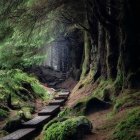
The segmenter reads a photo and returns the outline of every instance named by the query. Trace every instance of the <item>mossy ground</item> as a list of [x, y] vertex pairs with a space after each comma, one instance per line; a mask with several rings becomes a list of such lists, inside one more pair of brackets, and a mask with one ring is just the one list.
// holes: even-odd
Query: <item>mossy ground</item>
[[130, 110], [126, 117], [117, 124], [114, 130], [113, 136], [112, 136], [114, 140], [139, 140], [139, 135], [138, 137], [137, 133], [140, 129], [140, 107], [136, 108], [131, 109], [131, 112]]
[[[10, 117], [12, 118], [11, 119], [16, 116], [20, 117], [20, 119], [27, 120], [31, 119], [32, 117], [32, 113], [34, 112], [35, 108], [35, 102], [38, 98], [38, 100], [46, 101], [53, 97], [48, 93], [47, 89], [42, 85], [41, 84], [35, 77], [28, 74], [18, 69], [13, 69], [11, 70], [0, 70], [0, 118], [2, 119], [1, 121], [5, 119], [8, 121]], [[13, 114], [11, 117], [12, 111], [13, 112], [17, 112], [13, 117]]]
[[124, 93], [116, 99], [114, 107], [114, 112], [117, 112], [121, 110], [126, 108], [131, 107], [139, 106], [140, 104], [140, 92], [139, 91], [127, 90], [125, 91], [124, 92]]
[[42, 86], [36, 78], [25, 73], [20, 70], [16, 69], [12, 70], [1, 70], [0, 73], [0, 90], [1, 96], [0, 94], [0, 99], [6, 99], [9, 94], [13, 94], [10, 96], [12, 96], [13, 102], [17, 102], [19, 100], [15, 100], [19, 98], [23, 100], [37, 98], [37, 97], [40, 98], [44, 99], [49, 98], [49, 94], [48, 94], [46, 89]]
[[[102, 101], [104, 101], [110, 103], [112, 107], [108, 110], [108, 112], [103, 120], [107, 120], [101, 126], [100, 124], [100, 128], [97, 127], [99, 133], [101, 132], [103, 136], [109, 140], [113, 139], [114, 140], [128, 140], [126, 139], [133, 140], [139, 140], [140, 136], [139, 134], [140, 130], [139, 126], [140, 126], [139, 120], [140, 120], [139, 112], [140, 108], [139, 109], [140, 103], [140, 94], [139, 89], [123, 89], [119, 87], [123, 87], [122, 86], [120, 81], [122, 81], [122, 78], [118, 76], [118, 77], [115, 81], [111, 80], [104, 80], [100, 78], [93, 84], [92, 85], [92, 81], [88, 76], [84, 79], [81, 79], [81, 80], [75, 88], [72, 93], [73, 95], [68, 102], [68, 106], [70, 104], [67, 109], [60, 113], [60, 116], [72, 116], [73, 113], [76, 116], [80, 115], [79, 114], [90, 116], [98, 114], [100, 114], [100, 109], [97, 109], [95, 114], [94, 110], [90, 115], [86, 114], [85, 114], [85, 110], [90, 107], [87, 107], [90, 101], [96, 98]], [[88, 93], [84, 94], [85, 89], [89, 83], [93, 86], [94, 88], [92, 92], [89, 90], [92, 93]], [[82, 97], [82, 98], [76, 100], [72, 106], [70, 103], [75, 98], [74, 95], [80, 97], [80, 93]], [[92, 110], [93, 110], [95, 109], [93, 104], [89, 106], [91, 107], [92, 105]], [[97, 123], [98, 125], [98, 121], [97, 119]], [[93, 137], [93, 139], [97, 136]], [[87, 97], [85, 96], [88, 95]], [[93, 124], [94, 126], [94, 121]]]

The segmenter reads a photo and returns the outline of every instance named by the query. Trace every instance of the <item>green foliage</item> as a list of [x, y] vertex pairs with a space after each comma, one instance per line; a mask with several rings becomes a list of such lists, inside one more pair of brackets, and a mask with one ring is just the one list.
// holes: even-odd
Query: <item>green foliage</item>
[[[40, 55], [41, 49], [46, 41], [46, 26], [41, 26], [38, 24], [43, 24], [42, 21], [37, 22], [37, 21], [39, 17], [36, 16], [41, 13], [36, 13], [34, 8], [34, 4], [33, 5], [29, 7], [28, 4], [30, 3], [34, 3], [34, 2], [35, 0], [31, 2], [31, 0], [22, 1], [22, 0], [17, 2], [13, 1], [4, 1], [2, 0], [0, 6], [0, 57], [0, 67], [5, 68], [11, 69], [12, 68], [20, 68], [29, 66], [35, 64], [40, 64], [45, 55], [41, 54]], [[36, 5], [38, 8], [42, 8], [38, 2], [38, 6]], [[43, 14], [43, 11], [40, 12]]]
[[4, 41], [6, 38], [10, 37], [10, 36], [12, 33], [12, 28], [3, 23], [0, 23], [0, 42]]
[[85, 77], [88, 73], [90, 69], [89, 67], [90, 59], [90, 54], [89, 56], [90, 52], [91, 46], [89, 38], [87, 32], [85, 32], [85, 39], [84, 43], [85, 41], [84, 48], [84, 60], [83, 64], [82, 69], [81, 79], [85, 78]]
[[15, 108], [19, 109], [25, 106], [28, 106], [32, 108], [30, 101], [34, 101], [34, 99], [38, 98], [47, 100], [51, 98], [51, 94], [50, 96], [44, 86], [40, 84], [38, 80], [34, 77], [27, 74], [22, 71], [17, 69], [12, 69], [14, 70], [1, 70], [0, 73], [0, 101], [1, 99], [2, 103], [6, 103], [9, 98], [10, 95], [11, 97], [11, 103]]
[[117, 125], [113, 134], [113, 139], [122, 140], [137, 140], [139, 139], [136, 133], [137, 133], [137, 132], [140, 128], [140, 108], [134, 108], [136, 109], [132, 109], [128, 114], [126, 118], [123, 119], [125, 120], [123, 120]]
[[[79, 15], [80, 18], [82, 18], [83, 13], [77, 11], [77, 8], [82, 8], [78, 6], [81, 5], [81, 1], [76, 2], [70, 1], [66, 2], [61, 0], [57, 1], [55, 0], [51, 1], [45, 0], [22, 0], [16, 1], [6, 0], [8, 1], [1, 0], [0, 3], [0, 67], [6, 69], [16, 68], [20, 68], [28, 67], [34, 65], [40, 65], [46, 58], [47, 52], [43, 50], [48, 46], [49, 46], [52, 41], [57, 40], [62, 37], [67, 36], [67, 33], [71, 33], [70, 26], [76, 28], [75, 25], [77, 21], [70, 23], [62, 16], [62, 12], [66, 14], [66, 11], [69, 11], [70, 15], [68, 13], [68, 19], [71, 17], [76, 17]], [[78, 19], [81, 21], [84, 19]]]
[[57, 121], [53, 121], [49, 127], [46, 127], [44, 130], [44, 140], [65, 140], [78, 139], [79, 134], [83, 135], [90, 132], [92, 128], [92, 124], [91, 123], [86, 117], [80, 116], [81, 117], [72, 118], [64, 120]]
[[23, 107], [22, 108], [18, 113], [19, 116], [24, 120], [28, 120], [32, 119], [32, 113], [34, 113], [34, 109], [36, 109], [30, 106], [28, 107], [25, 106]]

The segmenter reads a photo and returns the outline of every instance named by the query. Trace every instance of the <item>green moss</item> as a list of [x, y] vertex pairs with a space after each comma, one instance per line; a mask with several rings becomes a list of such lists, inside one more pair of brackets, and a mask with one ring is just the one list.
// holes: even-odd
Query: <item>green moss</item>
[[66, 108], [58, 114], [59, 117], [63, 117], [76, 116], [80, 116], [85, 114], [85, 112], [86, 102], [81, 102], [83, 101], [79, 102], [73, 107], [71, 108]]
[[61, 121], [54, 121], [48, 128], [47, 126], [45, 130], [44, 131], [44, 140], [67, 140], [78, 139], [80, 133], [82, 135], [90, 132], [92, 128], [92, 126], [88, 119], [82, 116], [81, 116], [79, 117], [68, 119]]
[[8, 111], [1, 109], [0, 110], [0, 120], [4, 118], [7, 118], [9, 113], [8, 112]]
[[27, 101], [28, 99], [26, 96], [22, 97], [24, 96], [19, 97], [19, 96], [15, 94], [11, 94], [11, 103], [15, 110], [16, 109], [21, 109], [22, 105], [24, 104], [24, 100]]
[[37, 93], [38, 96], [43, 99], [46, 100], [52, 99], [52, 95], [48, 93], [48, 91], [44, 88], [46, 87], [42, 86], [39, 82], [35, 82], [31, 83], [31, 85], [32, 87], [34, 92]]
[[127, 107], [137, 106], [140, 105], [140, 101], [139, 103], [140, 97], [140, 92], [135, 92], [137, 93], [128, 93], [123, 95], [123, 97], [119, 97], [116, 101], [115, 105], [114, 106], [114, 112], [118, 112], [118, 111]]
[[[44, 87], [45, 86], [42, 86], [36, 78], [32, 76], [28, 75], [27, 74], [22, 72], [23, 71], [17, 70], [16, 71], [14, 77], [16, 80], [22, 83], [29, 83], [30, 84], [32, 89], [29, 90], [33, 90], [33, 92], [36, 94], [34, 95], [43, 99], [48, 99], [50, 97], [47, 91]], [[28, 90], [30, 89], [26, 89]]]
[[107, 90], [109, 91], [107, 92], [111, 92], [108, 90], [111, 90], [112, 86], [112, 81], [110, 80], [105, 81], [101, 79], [99, 82], [99, 84], [95, 90], [94, 89], [93, 96], [98, 98], [103, 99], [104, 95], [105, 95]]
[[82, 100], [76, 103], [73, 107], [69, 108], [65, 108], [64, 110], [60, 112], [58, 116], [61, 117], [77, 116], [86, 115], [89, 113], [98, 111], [104, 109], [108, 108], [112, 105], [109, 103], [107, 103], [95, 97], [89, 97], [89, 98]]
[[137, 132], [140, 128], [140, 108], [136, 108], [132, 110], [131, 109], [131, 113], [130, 111], [125, 119], [124, 117], [124, 121], [123, 119], [116, 127], [113, 134], [113, 139], [122, 140], [137, 140], [139, 139], [136, 133], [137, 133]]
[[[34, 77], [18, 69], [14, 69], [10, 70], [0, 70], [0, 100], [1, 104], [7, 106], [12, 109], [21, 110], [20, 113], [21, 116], [23, 116], [23, 118], [27, 120], [32, 118], [31, 113], [32, 113], [31, 108], [32, 110], [35, 106], [35, 104], [34, 104], [36, 99], [44, 100], [46, 101], [51, 98], [51, 97], [43, 85]], [[5, 112], [1, 112], [1, 116], [6, 116], [6, 114]], [[32, 103], [32, 107], [31, 105]]]
[[34, 108], [32, 107], [23, 107], [21, 111], [22, 111], [23, 115], [23, 119], [28, 120], [32, 119], [32, 113], [34, 112]]
[[84, 60], [83, 64], [82, 69], [81, 79], [85, 78], [85, 77], [88, 73], [90, 69], [90, 52], [91, 46], [89, 38], [87, 32], [85, 32], [85, 39], [84, 43], [85, 41], [84, 48]]
[[12, 69], [14, 70], [1, 70], [0, 73], [0, 90], [2, 94], [1, 98], [7, 98], [10, 93], [12, 97], [12, 102], [17, 105], [18, 103], [19, 105], [22, 101], [22, 100], [26, 101], [33, 100], [35, 98], [49, 99], [50, 97], [49, 93], [47, 91], [44, 86], [42, 86], [36, 78], [27, 74], [22, 71], [17, 69]]
[[52, 120], [44, 126], [43, 130], [45, 131], [46, 130], [53, 124], [55, 123], [62, 122], [68, 119], [69, 118], [65, 116], [65, 117], [58, 116], [58, 117]]

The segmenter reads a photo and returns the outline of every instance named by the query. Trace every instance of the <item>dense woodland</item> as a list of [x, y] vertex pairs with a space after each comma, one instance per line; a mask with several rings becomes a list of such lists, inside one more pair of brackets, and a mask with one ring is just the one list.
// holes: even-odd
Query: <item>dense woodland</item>
[[[140, 140], [140, 48], [140, 0], [52, 0], [0, 0], [0, 138], [15, 130], [20, 123], [30, 120], [38, 110], [38, 102], [41, 102], [41, 107], [49, 102], [55, 94], [49, 91], [51, 87], [45, 87], [50, 84], [54, 88], [63, 88], [59, 85], [68, 84], [65, 88], [72, 92], [64, 108], [54, 120], [45, 125], [40, 136], [32, 139], [47, 140], [87, 140], [94, 139], [101, 140], [105, 139], [110, 140]], [[98, 122], [94, 117], [93, 122], [90, 117], [98, 112], [100, 117], [100, 111], [105, 111], [108, 113], [97, 119], [101, 120], [101, 127], [96, 126]], [[75, 83], [71, 90], [69, 85]], [[92, 132], [95, 135], [88, 135]], [[78, 126], [83, 126], [80, 130]]]

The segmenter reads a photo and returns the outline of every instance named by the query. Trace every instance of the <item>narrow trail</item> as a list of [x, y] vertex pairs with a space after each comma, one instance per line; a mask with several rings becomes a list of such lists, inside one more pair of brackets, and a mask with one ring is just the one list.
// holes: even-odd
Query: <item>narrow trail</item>
[[37, 114], [33, 119], [26, 122], [22, 124], [21, 128], [10, 134], [0, 139], [1, 140], [30, 140], [38, 135], [39, 135], [39, 133], [42, 129], [44, 125], [45, 124], [49, 122], [51, 120], [60, 112], [61, 108], [65, 103], [67, 100], [70, 93], [69, 91], [60, 91], [62, 92], [58, 92], [58, 93], [54, 98], [54, 99], [50, 101], [48, 105], [43, 108], [42, 109], [41, 111], [37, 113]]
[[84, 139], [85, 140], [107, 140], [108, 138], [109, 132], [108, 132], [101, 127], [104, 126], [107, 122], [107, 114], [112, 110], [110, 109], [106, 109], [108, 110], [104, 110], [94, 113], [93, 113], [87, 116], [87, 118], [91, 121], [93, 125], [93, 129], [91, 134], [90, 135], [86, 135]]

